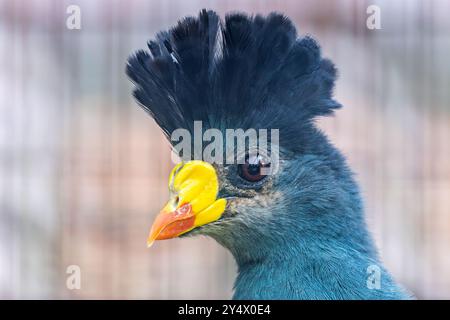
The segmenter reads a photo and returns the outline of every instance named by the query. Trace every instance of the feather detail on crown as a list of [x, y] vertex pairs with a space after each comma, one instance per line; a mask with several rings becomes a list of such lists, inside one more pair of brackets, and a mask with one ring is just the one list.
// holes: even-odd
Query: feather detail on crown
[[177, 128], [193, 130], [194, 121], [202, 121], [204, 128], [217, 128], [222, 130], [229, 128], [279, 129], [281, 143], [288, 143], [310, 127], [313, 117], [332, 114], [341, 105], [331, 98], [337, 71], [331, 61], [322, 58], [318, 44], [308, 36], [298, 38], [294, 24], [282, 14], [272, 13], [265, 17], [259, 15], [253, 16], [237, 13], [226, 15], [223, 22], [214, 11], [202, 10], [197, 18], [186, 17], [170, 30], [158, 33], [155, 40], [148, 41], [149, 51], [138, 51], [129, 58], [126, 72], [135, 84], [134, 95], [139, 103], [155, 120], [168, 137]]

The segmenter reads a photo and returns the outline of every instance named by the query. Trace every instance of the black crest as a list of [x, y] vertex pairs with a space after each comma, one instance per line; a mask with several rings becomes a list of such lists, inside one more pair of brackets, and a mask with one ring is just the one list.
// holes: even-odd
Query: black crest
[[197, 18], [189, 17], [183, 19], [172, 29], [158, 33], [155, 40], [148, 42], [149, 51], [139, 51], [130, 57], [127, 66], [127, 73], [136, 86], [134, 95], [143, 108], [149, 113], [168, 137], [177, 128], [193, 129], [193, 121], [201, 120], [204, 128], [280, 129], [280, 142], [285, 137], [291, 139], [301, 134], [302, 129], [310, 127], [312, 119], [317, 116], [330, 114], [341, 106], [331, 98], [336, 74], [335, 66], [328, 60], [322, 58], [318, 44], [310, 37], [297, 37], [296, 29], [288, 18], [274, 12], [265, 17], [258, 15], [251, 17], [240, 13], [227, 15], [223, 22], [215, 12], [202, 10]]

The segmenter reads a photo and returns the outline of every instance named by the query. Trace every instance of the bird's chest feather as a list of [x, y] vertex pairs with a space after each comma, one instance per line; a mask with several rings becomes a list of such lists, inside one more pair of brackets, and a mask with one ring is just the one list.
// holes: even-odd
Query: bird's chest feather
[[273, 263], [247, 266], [241, 269], [235, 284], [235, 290], [234, 299], [327, 299], [331, 298], [332, 292], [330, 295], [329, 289], [319, 280], [320, 276], [311, 268], [307, 271], [304, 266], [294, 262], [290, 264], [282, 262], [277, 264]]
[[408, 298], [407, 294], [393, 282], [392, 277], [382, 268], [381, 288], [375, 288], [368, 286], [367, 263], [374, 262], [355, 259], [332, 259], [309, 261], [302, 258], [285, 261], [269, 261], [241, 266], [236, 281], [233, 299], [356, 299], [397, 299]]

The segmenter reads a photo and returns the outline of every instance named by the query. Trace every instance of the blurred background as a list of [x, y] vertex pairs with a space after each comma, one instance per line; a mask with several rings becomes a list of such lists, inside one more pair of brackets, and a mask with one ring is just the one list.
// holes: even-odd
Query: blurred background
[[[210, 238], [163, 240], [147, 250], [146, 239], [151, 222], [167, 198], [167, 178], [172, 166], [169, 146], [153, 121], [131, 98], [132, 86], [124, 72], [127, 56], [136, 49], [143, 48], [158, 30], [170, 27], [182, 16], [197, 14], [202, 7], [214, 9], [222, 15], [232, 10], [266, 14], [274, 10], [287, 14], [296, 24], [300, 35], [310, 34], [321, 43], [324, 55], [335, 62], [341, 73], [336, 88], [336, 97], [345, 107], [333, 118], [320, 120], [319, 124], [349, 159], [364, 196], [368, 223], [379, 247], [382, 259], [397, 279], [420, 298], [450, 298], [450, 18], [450, 1], [427, 1], [295, 0], [273, 1], [234, 0], [220, 1], [188, 0], [65, 1], [49, 0], [0, 0], [0, 298], [81, 298], [172, 299], [176, 298], [227, 299], [231, 297], [236, 268], [232, 256]], [[366, 26], [367, 6], [377, 4], [381, 11], [381, 30], [369, 30]], [[74, 4], [81, 8], [81, 30], [70, 30], [66, 27], [67, 7]], [[70, 290], [66, 287], [67, 269], [71, 264], [81, 267], [81, 290]]]

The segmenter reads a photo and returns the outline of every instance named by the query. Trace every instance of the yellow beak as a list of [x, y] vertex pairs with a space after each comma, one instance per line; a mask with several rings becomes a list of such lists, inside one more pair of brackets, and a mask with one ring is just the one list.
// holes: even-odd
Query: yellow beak
[[169, 201], [156, 218], [151, 228], [149, 236], [147, 240], [147, 246], [150, 247], [155, 240], [161, 240], [177, 237], [195, 228], [209, 223], [218, 220], [225, 210], [226, 200], [222, 198], [217, 199], [218, 189], [218, 179], [214, 168], [211, 164], [201, 161], [196, 160], [184, 163], [181, 163], [174, 167], [169, 177], [169, 189], [171, 196]]

